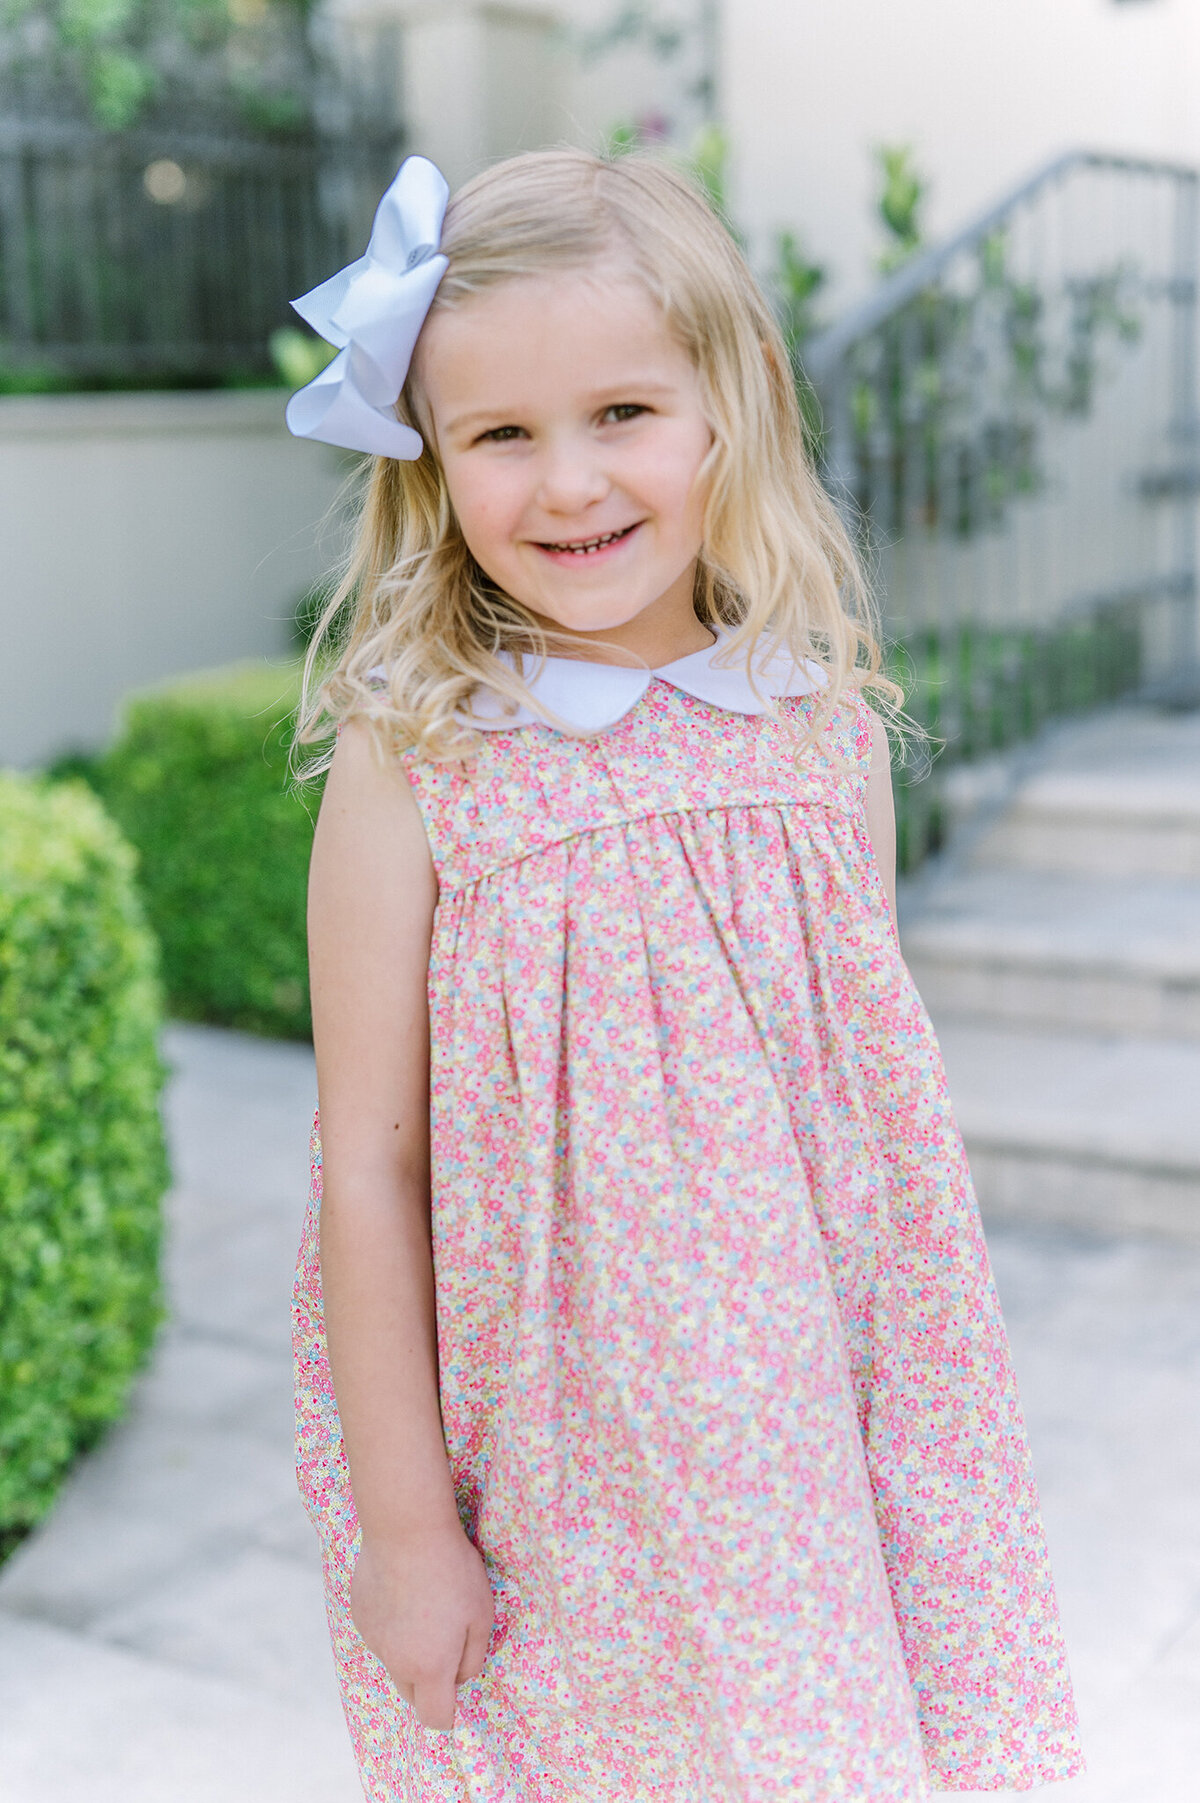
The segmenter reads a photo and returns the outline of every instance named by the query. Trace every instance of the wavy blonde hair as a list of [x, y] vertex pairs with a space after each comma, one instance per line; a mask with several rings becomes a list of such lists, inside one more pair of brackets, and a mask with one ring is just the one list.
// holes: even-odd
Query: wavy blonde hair
[[[610, 264], [625, 278], [631, 270], [661, 308], [668, 327], [693, 361], [714, 442], [700, 474], [709, 487], [693, 603], [700, 622], [731, 634], [720, 661], [755, 664], [758, 646], [817, 661], [826, 672], [813, 731], [831, 714], [848, 686], [871, 686], [892, 711], [901, 693], [882, 673], [872, 599], [851, 539], [817, 476], [806, 442], [787, 351], [773, 314], [727, 228], [687, 178], [661, 159], [639, 153], [608, 160], [573, 148], [519, 155], [488, 168], [454, 195], [446, 214], [441, 247], [449, 261], [432, 309], [458, 308], [499, 283]], [[297, 738], [310, 743], [343, 719], [369, 714], [398, 745], [433, 758], [470, 757], [479, 736], [461, 717], [479, 683], [553, 721], [522, 680], [523, 657], [544, 658], [552, 638], [519, 600], [500, 590], [473, 559], [455, 517], [419, 390], [419, 357], [396, 404], [397, 417], [421, 430], [426, 449], [411, 463], [376, 456], [371, 463], [352, 550], [324, 609], [308, 652]]]

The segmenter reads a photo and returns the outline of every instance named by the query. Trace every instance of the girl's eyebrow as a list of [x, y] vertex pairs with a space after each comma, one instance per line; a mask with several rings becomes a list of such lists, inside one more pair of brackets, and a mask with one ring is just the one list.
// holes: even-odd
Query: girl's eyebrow
[[[634, 378], [610, 385], [586, 397], [589, 408], [642, 396], [663, 396], [678, 393], [678, 385], [651, 379]], [[529, 408], [518, 404], [507, 408], [501, 407], [475, 409], [451, 416], [442, 429], [446, 434], [477, 428], [485, 424], [517, 423]]]

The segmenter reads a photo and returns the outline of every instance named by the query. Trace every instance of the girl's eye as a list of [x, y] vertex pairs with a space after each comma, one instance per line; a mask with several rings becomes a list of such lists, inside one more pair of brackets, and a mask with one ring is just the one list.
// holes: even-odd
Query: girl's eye
[[507, 442], [523, 435], [523, 428], [507, 425], [489, 430], [480, 435], [478, 442]]
[[647, 411], [643, 405], [632, 403], [618, 403], [608, 408], [604, 414], [605, 419], [612, 419], [617, 423], [623, 423]]

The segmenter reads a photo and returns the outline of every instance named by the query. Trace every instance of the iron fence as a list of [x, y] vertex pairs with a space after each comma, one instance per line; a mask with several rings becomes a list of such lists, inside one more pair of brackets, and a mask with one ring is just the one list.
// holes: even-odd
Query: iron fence
[[73, 378], [201, 381], [269, 373], [268, 336], [276, 327], [295, 322], [287, 303], [362, 250], [377, 197], [394, 171], [399, 147], [396, 135], [358, 132], [337, 138], [309, 133], [282, 140], [165, 129], [109, 132], [77, 119], [0, 113], [0, 365], [16, 373], [43, 370]]
[[1073, 152], [1056, 159], [946, 244], [915, 259], [807, 349], [804, 368], [818, 396], [829, 481], [865, 531], [898, 664], [912, 691], [912, 710], [942, 749], [934, 777], [901, 790], [902, 857], [911, 868], [939, 840], [939, 767], [1009, 744], [1051, 716], [1157, 682], [1162, 692], [1195, 684], [1197, 459], [1196, 382], [1198, 179], [1196, 170], [1124, 157]]

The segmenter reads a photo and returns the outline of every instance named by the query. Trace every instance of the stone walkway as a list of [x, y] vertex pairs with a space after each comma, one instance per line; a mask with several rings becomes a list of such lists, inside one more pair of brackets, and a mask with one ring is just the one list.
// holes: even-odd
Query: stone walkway
[[[309, 1053], [206, 1028], [172, 1028], [167, 1049], [175, 1071], [168, 1102], [177, 1184], [171, 1203], [170, 1277], [174, 1315], [127, 1419], [75, 1473], [52, 1517], [0, 1576], [0, 1803], [352, 1803], [359, 1798], [326, 1646], [314, 1539], [296, 1498], [291, 1471], [287, 1297], [306, 1184], [306, 1140], [314, 1087]], [[1008, 1227], [990, 1236], [1032, 1435], [1092, 1766], [1090, 1777], [1042, 1794], [1072, 1803], [1197, 1803], [1200, 1739], [1200, 1247]]]
[[360, 1798], [326, 1641], [315, 1538], [298, 1501], [291, 1459], [289, 1285], [307, 1183], [307, 1139], [315, 1090], [310, 1051], [203, 1028], [173, 1028], [165, 1049], [175, 1072], [166, 1102], [177, 1187], [171, 1196], [168, 1265], [173, 1315], [128, 1417], [77, 1470], [51, 1518], [0, 1573], [0, 1803], [355, 1803]]

